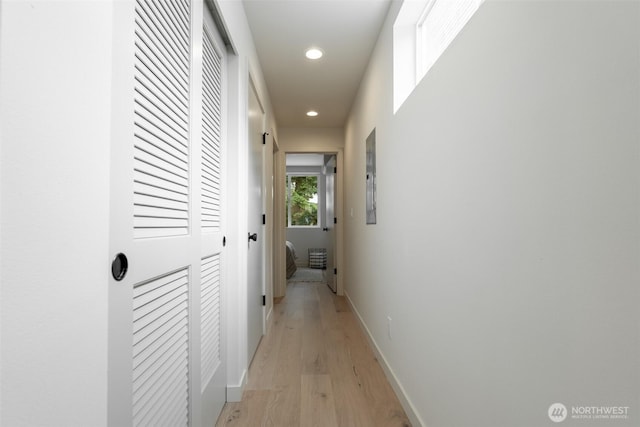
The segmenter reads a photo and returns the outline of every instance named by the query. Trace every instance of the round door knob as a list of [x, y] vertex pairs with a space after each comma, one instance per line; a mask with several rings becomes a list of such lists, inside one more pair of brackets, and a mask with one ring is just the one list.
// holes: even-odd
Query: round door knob
[[116, 281], [120, 281], [124, 279], [128, 270], [128, 260], [125, 254], [119, 252], [116, 256], [112, 262], [111, 268], [112, 276]]
[[249, 233], [248, 238], [249, 240], [253, 240], [254, 242], [257, 241], [257, 233], [252, 233], [254, 234]]

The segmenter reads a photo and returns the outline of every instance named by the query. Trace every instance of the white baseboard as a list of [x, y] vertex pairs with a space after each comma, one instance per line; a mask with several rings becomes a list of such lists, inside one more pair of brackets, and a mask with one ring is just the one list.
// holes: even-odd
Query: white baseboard
[[247, 372], [246, 368], [243, 372], [239, 385], [234, 386], [228, 385], [227, 387], [226, 398], [227, 402], [240, 402], [242, 399], [243, 392], [246, 385], [247, 379]]
[[419, 416], [414, 406], [408, 398], [404, 389], [398, 380], [392, 369], [384, 356], [381, 352], [377, 344], [347, 292], [344, 293], [351, 309], [356, 316], [361, 328], [365, 333], [378, 360], [389, 382], [397, 396], [410, 421], [414, 427], [425, 427], [425, 424]]

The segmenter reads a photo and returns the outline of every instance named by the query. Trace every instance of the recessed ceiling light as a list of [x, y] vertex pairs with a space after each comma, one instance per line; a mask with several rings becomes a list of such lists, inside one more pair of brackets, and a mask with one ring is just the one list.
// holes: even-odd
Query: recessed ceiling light
[[323, 56], [323, 52], [320, 49], [316, 48], [311, 48], [306, 51], [305, 55], [308, 59], [315, 60], [320, 58]]
[[318, 116], [318, 112], [311, 110], [306, 113], [306, 115], [310, 117], [314, 117]]

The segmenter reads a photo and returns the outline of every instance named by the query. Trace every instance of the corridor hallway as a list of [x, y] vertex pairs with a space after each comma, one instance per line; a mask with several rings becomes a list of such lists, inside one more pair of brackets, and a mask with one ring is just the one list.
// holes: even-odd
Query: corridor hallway
[[215, 426], [275, 426], [279, 427], [320, 426], [366, 427], [377, 426], [407, 426], [411, 425], [394, 392], [387, 380], [371, 348], [345, 298], [334, 295], [325, 284], [314, 282], [288, 284], [286, 297], [274, 304], [274, 318], [267, 334], [263, 337], [249, 370], [249, 378], [241, 402], [227, 402]]

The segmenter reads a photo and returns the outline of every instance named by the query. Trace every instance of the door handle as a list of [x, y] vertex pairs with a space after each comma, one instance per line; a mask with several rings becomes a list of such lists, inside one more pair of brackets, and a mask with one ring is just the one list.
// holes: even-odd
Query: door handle
[[252, 233], [254, 234], [248, 233], [248, 240], [253, 240], [255, 243], [257, 240], [257, 233]]
[[125, 254], [121, 253], [118, 253], [112, 262], [111, 267], [112, 276], [116, 281], [120, 281], [124, 279], [128, 270], [128, 260]]

